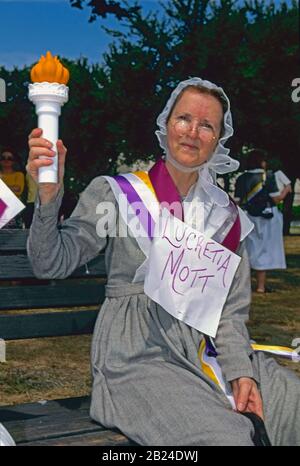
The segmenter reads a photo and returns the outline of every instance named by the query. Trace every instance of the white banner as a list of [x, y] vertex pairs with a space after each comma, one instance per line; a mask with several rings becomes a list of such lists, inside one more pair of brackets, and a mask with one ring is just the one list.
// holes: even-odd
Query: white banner
[[0, 178], [0, 228], [2, 228], [13, 218], [21, 211], [26, 207], [24, 205], [7, 186]]
[[188, 325], [210, 336], [215, 337], [223, 308], [234, 276], [241, 258], [237, 255], [204, 234], [197, 231], [170, 214], [165, 208], [157, 224], [150, 252], [148, 268], [145, 280], [144, 291], [150, 298], [162, 306], [167, 312]]

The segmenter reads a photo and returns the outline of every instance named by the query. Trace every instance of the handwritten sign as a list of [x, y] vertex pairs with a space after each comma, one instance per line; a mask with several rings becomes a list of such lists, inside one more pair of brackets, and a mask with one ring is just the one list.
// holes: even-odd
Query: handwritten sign
[[173, 316], [194, 328], [210, 336], [215, 337], [223, 308], [234, 276], [240, 261], [240, 257], [205, 235], [199, 232], [163, 210], [160, 221], [156, 223], [154, 237], [150, 251], [148, 269], [146, 275], [144, 289], [145, 293]]
[[19, 212], [25, 208], [24, 204], [23, 204], [7, 186], [0, 178], [0, 228], [4, 227], [10, 220], [16, 216]]

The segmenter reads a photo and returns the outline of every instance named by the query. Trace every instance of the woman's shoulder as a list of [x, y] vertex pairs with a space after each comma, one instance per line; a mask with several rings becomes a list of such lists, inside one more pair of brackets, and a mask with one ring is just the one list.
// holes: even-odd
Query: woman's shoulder
[[94, 189], [107, 189], [109, 186], [110, 188], [110, 182], [109, 184], [108, 178], [110, 178], [110, 176], [106, 175], [98, 175], [91, 180], [88, 186]]
[[83, 194], [87, 194], [97, 199], [98, 199], [115, 202], [115, 197], [111, 188], [110, 184], [105, 175], [99, 175], [92, 179], [91, 181], [85, 189]]
[[25, 178], [25, 176], [23, 172], [19, 170], [18, 170], [16, 171], [15, 172], [15, 176], [18, 176], [20, 178]]

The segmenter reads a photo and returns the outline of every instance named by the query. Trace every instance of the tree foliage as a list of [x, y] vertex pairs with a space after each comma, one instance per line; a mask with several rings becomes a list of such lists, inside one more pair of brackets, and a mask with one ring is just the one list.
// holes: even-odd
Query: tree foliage
[[[154, 120], [174, 85], [190, 76], [202, 76], [223, 86], [231, 100], [235, 126], [235, 135], [229, 143], [235, 156], [242, 157], [242, 147], [260, 147], [268, 152], [270, 157], [281, 161], [282, 166], [291, 175], [300, 174], [300, 163], [298, 155], [300, 150], [299, 126], [300, 120], [299, 106], [291, 101], [291, 82], [299, 73], [298, 26], [298, 11], [296, 1], [289, 5], [283, 1], [279, 6], [273, 1], [248, 0], [243, 4], [233, 0], [210, 1], [206, 0], [176, 0], [161, 2], [164, 13], [161, 18], [152, 13], [144, 15], [139, 3], [131, 4], [126, 1], [70, 0], [74, 7], [91, 7], [91, 21], [113, 15], [126, 27], [127, 32], [115, 34], [115, 41], [105, 56], [106, 72], [110, 79], [107, 88], [107, 95], [114, 103], [114, 109], [119, 116], [114, 123], [115, 134], [124, 137], [125, 142], [116, 141], [119, 148], [125, 152], [129, 159], [158, 151], [156, 141], [152, 136]], [[113, 97], [115, 92], [123, 98], [117, 102]], [[131, 108], [131, 117], [126, 118]]]

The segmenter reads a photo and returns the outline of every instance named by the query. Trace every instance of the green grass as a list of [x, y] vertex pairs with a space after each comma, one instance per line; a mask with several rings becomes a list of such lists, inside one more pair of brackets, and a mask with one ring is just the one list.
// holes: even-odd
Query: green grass
[[28, 340], [11, 341], [7, 342], [7, 363], [0, 363], [0, 405], [68, 397], [73, 396], [82, 396], [90, 393], [91, 385], [89, 359], [91, 336], [73, 336], [71, 337], [48, 338]]
[[[248, 326], [251, 337], [260, 344], [275, 344], [292, 347], [293, 340], [300, 337], [300, 236], [285, 237], [285, 248], [287, 256], [287, 270], [269, 272], [267, 276], [268, 285], [275, 291], [264, 295], [253, 293], [253, 298]], [[300, 363], [291, 362], [281, 359], [277, 360], [284, 365], [289, 367], [300, 375]], [[253, 290], [255, 287], [255, 281], [253, 275]]]

